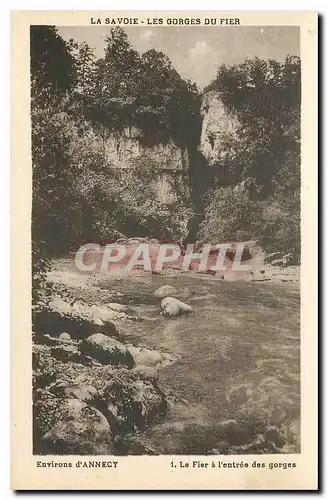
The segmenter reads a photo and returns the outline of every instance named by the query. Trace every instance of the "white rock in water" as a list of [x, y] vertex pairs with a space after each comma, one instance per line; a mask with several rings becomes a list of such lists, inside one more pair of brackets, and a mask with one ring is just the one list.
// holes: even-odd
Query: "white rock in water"
[[50, 308], [54, 311], [58, 312], [61, 314], [72, 314], [72, 307], [69, 303], [64, 301], [61, 297], [54, 297], [49, 304]]
[[170, 285], [163, 285], [154, 292], [154, 295], [159, 298], [164, 298], [170, 296], [176, 295], [180, 293], [178, 289]]
[[164, 315], [166, 315], [174, 317], [184, 314], [191, 313], [193, 310], [191, 306], [182, 302], [179, 300], [173, 297], [165, 297], [161, 302], [161, 308]]
[[145, 366], [145, 365], [150, 366], [158, 366], [162, 364], [165, 359], [165, 355], [155, 350], [137, 347], [128, 344], [127, 347], [132, 355], [136, 364], [136, 365]]
[[71, 337], [69, 333], [65, 332], [64, 332], [60, 334], [59, 339], [63, 341], [71, 341]]
[[120, 319], [124, 319], [137, 316], [136, 312], [129, 306], [117, 303], [109, 303], [103, 306], [92, 305], [89, 309], [90, 313], [93, 318], [93, 320], [96, 324], [101, 325], [107, 322], [115, 321]]
[[156, 368], [144, 365], [139, 365], [132, 369], [132, 373], [135, 374], [139, 377], [144, 380], [149, 380], [152, 382], [157, 382], [159, 379], [158, 370], [157, 372]]

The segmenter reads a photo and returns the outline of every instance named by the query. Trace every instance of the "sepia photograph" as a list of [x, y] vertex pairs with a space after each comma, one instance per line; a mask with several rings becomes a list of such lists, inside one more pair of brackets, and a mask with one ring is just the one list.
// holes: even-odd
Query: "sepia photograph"
[[[32, 174], [32, 281], [33, 455], [233, 455], [300, 454], [300, 308], [301, 222], [300, 212], [301, 166], [300, 133], [302, 65], [299, 26], [231, 26], [219, 29], [220, 19], [208, 18], [209, 27], [172, 17], [165, 27], [116, 25], [115, 19], [100, 20], [102, 26], [76, 26], [30, 25], [30, 95]], [[295, 467], [293, 460], [278, 467]], [[97, 467], [96, 457], [88, 465]]]
[[318, 199], [318, 14], [310, 11], [112, 11], [14, 11], [11, 16], [11, 413], [11, 486], [13, 490], [144, 491], [308, 491], [318, 489], [318, 261], [313, 249], [318, 247], [317, 203]]

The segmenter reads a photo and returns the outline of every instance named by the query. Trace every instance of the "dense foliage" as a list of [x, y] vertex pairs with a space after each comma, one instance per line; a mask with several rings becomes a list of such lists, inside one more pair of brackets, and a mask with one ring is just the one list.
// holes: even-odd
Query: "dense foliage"
[[143, 131], [145, 144], [149, 145], [167, 141], [172, 137], [178, 146], [187, 147], [191, 142], [199, 139], [200, 131], [200, 97], [196, 85], [182, 79], [167, 56], [162, 52], [151, 49], [141, 55], [133, 49], [124, 30], [120, 28], [114, 28], [106, 39], [105, 56], [96, 61], [93, 59], [91, 49], [85, 44], [80, 47], [74, 44], [77, 64], [78, 84], [75, 97], [76, 101], [80, 101], [85, 118], [91, 121], [93, 125], [108, 132], [132, 125]]
[[[265, 61], [257, 59], [247, 60], [241, 64], [228, 67], [223, 65], [219, 68], [216, 79], [205, 90], [219, 92], [222, 100], [227, 108], [237, 115], [239, 123], [238, 139], [222, 144], [226, 153], [223, 161], [213, 174], [217, 180], [217, 189], [211, 191], [202, 226], [202, 234], [205, 239], [229, 240], [238, 239], [258, 239], [266, 250], [290, 251], [300, 254], [300, 115], [301, 95], [300, 60], [296, 57], [287, 57], [284, 63], [271, 60]], [[224, 187], [220, 186], [220, 170], [231, 172], [231, 186]]]
[[88, 44], [78, 44], [72, 40], [66, 42], [59, 36], [54, 26], [31, 26], [31, 73], [32, 160], [33, 164], [33, 209], [32, 218], [34, 300], [38, 300], [38, 291], [48, 267], [48, 257], [66, 254], [86, 241], [115, 239], [123, 235], [150, 235], [166, 239], [178, 238], [187, 234], [187, 227], [192, 211], [186, 205], [186, 197], [182, 183], [180, 199], [162, 206], [155, 194], [158, 172], [148, 160], [144, 165], [132, 164], [129, 172], [118, 172], [106, 161], [105, 146], [107, 135], [133, 125], [141, 131], [140, 142], [148, 146], [173, 140], [179, 147], [196, 149], [200, 134], [200, 96], [195, 85], [182, 79], [163, 52], [150, 50], [141, 55], [132, 48], [125, 32], [119, 28], [112, 29], [105, 42], [105, 57], [96, 60]]
[[[97, 60], [88, 44], [62, 40], [55, 27], [49, 26], [31, 26], [31, 93], [33, 192], [32, 234], [33, 244], [33, 268], [35, 300], [48, 267], [48, 258], [74, 250], [85, 241], [116, 238], [122, 235], [152, 236], [163, 239], [184, 239], [196, 234], [202, 217], [199, 236], [212, 241], [258, 238], [267, 250], [275, 249], [299, 252], [300, 134], [300, 60], [290, 57], [282, 64], [275, 61], [247, 60], [243, 64], [219, 68], [216, 78], [205, 91], [213, 90], [219, 93], [226, 108], [237, 114], [239, 122], [238, 139], [221, 143], [225, 153], [223, 163], [224, 171], [233, 173], [228, 184], [222, 185], [219, 167], [209, 168], [198, 149], [201, 129], [201, 96], [195, 84], [181, 78], [166, 55], [153, 49], [141, 54], [133, 49], [123, 29], [114, 27], [105, 41], [105, 55]], [[144, 147], [172, 141], [189, 152], [189, 175], [175, 187], [180, 192], [179, 199], [162, 205], [155, 194], [158, 172], [150, 160], [143, 165], [133, 164], [129, 172], [120, 172], [107, 162], [104, 146], [108, 135], [132, 126], [141, 131], [139, 139]]]

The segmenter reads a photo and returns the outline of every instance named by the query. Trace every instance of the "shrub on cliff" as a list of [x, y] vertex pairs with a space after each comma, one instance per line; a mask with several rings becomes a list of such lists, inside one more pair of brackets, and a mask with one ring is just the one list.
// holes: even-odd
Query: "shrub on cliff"
[[301, 66], [299, 57], [287, 57], [284, 62], [256, 58], [228, 67], [221, 65], [216, 77], [206, 90], [217, 91], [226, 108], [237, 114], [240, 125], [238, 132], [238, 142], [230, 140], [222, 143], [222, 164], [214, 175], [218, 186], [224, 173], [228, 173], [227, 177], [231, 185], [243, 185], [246, 189], [239, 190], [231, 187], [219, 188], [209, 200], [201, 230], [204, 236], [211, 239], [227, 240], [257, 238], [266, 251], [287, 251], [300, 255], [300, 112]]
[[[285, 163], [287, 155], [293, 154], [298, 158], [300, 149], [301, 66], [299, 57], [287, 57], [283, 63], [272, 60], [248, 59], [241, 64], [226, 67], [224, 64], [219, 67], [217, 76], [205, 90], [217, 90], [225, 106], [237, 114], [240, 124], [238, 148], [238, 164], [242, 166], [240, 174], [241, 178], [254, 177], [259, 186], [263, 186], [262, 196], [267, 196], [273, 193], [273, 186], [272, 182], [279, 174], [280, 169]], [[224, 161], [229, 165], [230, 155], [236, 153], [232, 146], [231, 150]], [[226, 145], [225, 149], [230, 150]]]
[[[85, 115], [98, 128], [104, 127], [108, 130], [119, 130], [127, 126], [133, 125], [142, 130], [144, 134], [144, 142], [150, 146], [160, 142], [164, 143], [172, 137], [180, 147], [187, 147], [199, 141], [201, 125], [200, 110], [200, 97], [196, 85], [189, 81], [184, 80], [174, 68], [170, 60], [163, 52], [152, 49], [141, 55], [133, 49], [125, 31], [121, 27], [111, 28], [109, 35], [106, 39], [105, 53], [104, 57], [96, 61], [93, 84], [88, 87], [84, 86]], [[93, 64], [89, 59], [88, 64]]]

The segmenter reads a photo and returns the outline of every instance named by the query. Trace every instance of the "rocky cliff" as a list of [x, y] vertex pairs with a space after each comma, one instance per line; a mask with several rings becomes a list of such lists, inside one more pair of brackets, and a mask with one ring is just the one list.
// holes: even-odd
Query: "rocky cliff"
[[199, 150], [203, 155], [210, 166], [221, 166], [227, 153], [229, 144], [238, 142], [238, 129], [240, 125], [239, 121], [236, 115], [225, 107], [223, 103], [219, 92], [213, 91], [209, 91], [204, 94], [201, 109], [201, 114], [203, 119]]
[[154, 181], [159, 199], [166, 203], [171, 203], [179, 196], [176, 188], [183, 184], [183, 179], [187, 172], [190, 164], [188, 150], [179, 148], [171, 138], [165, 144], [161, 143], [150, 146], [145, 145], [142, 131], [133, 126], [126, 127], [121, 131], [108, 134], [104, 141], [105, 156], [107, 163], [113, 167], [123, 171], [138, 167], [143, 168], [150, 168], [159, 172]]
[[121, 132], [112, 133], [107, 136], [105, 143], [105, 150], [107, 161], [114, 167], [121, 169], [127, 169], [133, 167], [137, 164], [145, 161], [149, 163], [152, 162], [153, 166], [161, 170], [180, 171], [184, 171], [188, 169], [189, 161], [187, 150], [179, 148], [171, 138], [166, 144], [160, 143], [156, 144], [150, 147], [144, 144], [142, 131], [133, 126], [125, 127]]
[[[209, 91], [204, 94], [201, 107], [202, 125], [198, 149], [193, 145], [194, 153], [190, 153], [187, 148], [182, 148], [176, 145], [172, 138], [164, 143], [159, 143], [150, 146], [145, 142], [143, 132], [134, 126], [126, 127], [122, 130], [108, 133], [104, 140], [104, 152], [107, 163], [112, 167], [121, 171], [124, 177], [124, 171], [137, 168], [146, 168], [155, 173], [153, 182], [158, 199], [165, 204], [170, 204], [181, 198], [182, 193], [186, 201], [193, 193], [188, 193], [189, 185], [194, 185], [201, 182], [203, 171], [207, 166], [223, 168], [225, 157], [232, 145], [236, 146], [239, 139], [238, 131], [240, 124], [236, 114], [228, 110], [224, 104], [219, 92]], [[196, 177], [199, 181], [190, 178], [195, 174], [195, 168], [199, 171]]]

